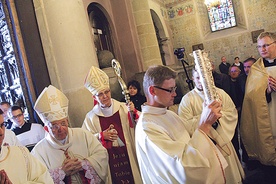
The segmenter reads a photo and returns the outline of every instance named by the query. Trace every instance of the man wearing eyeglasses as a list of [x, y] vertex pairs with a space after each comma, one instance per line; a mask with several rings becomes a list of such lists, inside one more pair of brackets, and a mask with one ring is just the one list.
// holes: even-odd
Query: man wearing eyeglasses
[[15, 105], [11, 107], [11, 116], [12, 114], [11, 120], [13, 123], [13, 128], [11, 129], [15, 134], [18, 139], [23, 146], [27, 147], [30, 152], [36, 144], [41, 140], [44, 138], [45, 132], [42, 125], [37, 123], [30, 123], [25, 120], [23, 112], [20, 106]]
[[111, 93], [109, 83], [109, 78], [105, 72], [96, 67], [92, 66], [85, 80], [85, 86], [92, 94], [94, 99], [97, 103], [90, 112], [87, 113], [82, 128], [83, 128], [91, 132], [102, 144], [107, 149], [109, 156], [109, 175], [107, 183], [109, 184], [114, 183], [134, 183], [138, 184], [142, 183], [137, 161], [135, 149], [134, 134], [134, 130], [135, 122], [132, 122], [128, 111], [130, 110], [136, 113], [132, 101], [128, 104], [123, 103], [111, 98]]
[[229, 95], [234, 103], [238, 112], [239, 113], [240, 113], [242, 102], [242, 92], [240, 87], [238, 83], [238, 77], [240, 76], [241, 72], [240, 68], [235, 65], [234, 65], [229, 68], [230, 86], [230, 91]]
[[207, 106], [204, 106], [201, 118], [198, 123], [199, 125], [190, 137], [182, 119], [174, 112], [166, 108], [173, 105], [174, 99], [177, 95], [175, 91], [176, 81], [176, 72], [168, 67], [159, 65], [149, 67], [145, 74], [143, 81], [143, 87], [147, 100], [146, 104], [142, 106], [142, 112], [139, 118], [136, 128], [135, 136], [137, 157], [143, 181], [143, 183], [149, 184], [164, 183], [179, 183], [186, 184], [193, 183], [226, 183], [225, 170], [228, 165], [222, 154], [208, 136], [216, 130], [212, 130], [212, 124], [216, 122], [221, 116], [221, 102], [214, 101]]
[[6, 145], [5, 141], [7, 134], [7, 129], [5, 128], [3, 114], [3, 112], [0, 108], [0, 183], [6, 184], [17, 183], [42, 183], [53, 184], [53, 181], [48, 172], [46, 166], [37, 159], [32, 156], [26, 148], [19, 145]]
[[[251, 69], [248, 75], [245, 90], [245, 95], [243, 103], [241, 122], [241, 132], [244, 145], [250, 158], [254, 160], [259, 160], [262, 164], [274, 166], [274, 171], [276, 172], [275, 165], [276, 167], [276, 150], [275, 152], [276, 144], [276, 34], [271, 32], [263, 32], [258, 36], [257, 43], [257, 48], [261, 57], [251, 66]], [[274, 177], [274, 184], [276, 180], [276, 177]]]
[[34, 106], [34, 108], [45, 125], [45, 129], [47, 133], [44, 139], [37, 144], [32, 151], [32, 154], [46, 165], [55, 183], [77, 184], [102, 183], [106, 182], [108, 163], [108, 156], [106, 151], [104, 148], [93, 135], [89, 132], [80, 128], [69, 128], [68, 109], [68, 105], [69, 101], [63, 93], [52, 85], [44, 89], [38, 98]]
[[0, 101], [0, 107], [4, 113], [4, 115], [3, 113], [6, 129], [11, 129], [12, 127], [12, 123], [9, 116], [10, 108], [11, 107], [10, 103], [6, 101], [2, 101], [1, 103]]
[[[228, 94], [222, 89], [216, 88], [216, 90], [220, 97], [222, 104], [222, 108], [221, 110], [222, 116], [219, 120], [219, 124], [216, 130], [217, 136], [212, 139], [217, 142], [217, 146], [222, 148], [225, 158], [228, 162], [228, 166], [225, 173], [227, 183], [242, 183], [242, 177], [244, 177], [244, 172], [238, 157], [239, 153], [238, 154], [239, 147], [236, 132], [235, 130], [237, 126], [238, 116], [237, 110], [235, 105]], [[204, 90], [201, 81], [199, 73], [194, 68], [192, 72], [193, 76], [193, 80], [195, 84], [195, 88], [189, 92], [185, 95], [183, 97], [179, 106], [178, 113], [180, 117], [184, 120], [184, 123], [190, 135], [192, 135], [199, 125], [199, 121], [202, 115], [203, 104], [205, 99], [204, 94]], [[239, 68], [236, 66], [231, 66], [229, 71], [239, 71]], [[223, 144], [218, 140], [222, 138], [224, 140]]]

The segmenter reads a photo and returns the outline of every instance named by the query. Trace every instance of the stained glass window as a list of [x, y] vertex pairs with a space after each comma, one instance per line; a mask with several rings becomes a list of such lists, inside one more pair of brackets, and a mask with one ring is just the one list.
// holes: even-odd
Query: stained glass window
[[19, 105], [23, 109], [25, 118], [29, 120], [29, 116], [24, 97], [21, 84], [20, 85], [19, 69], [17, 65], [16, 58], [14, 50], [14, 46], [11, 39], [11, 35], [8, 26], [5, 14], [2, 3], [0, 1], [0, 38], [1, 42], [0, 47], [0, 102], [4, 101], [8, 102], [12, 105]]
[[210, 24], [211, 30], [213, 32], [229, 28], [234, 27], [236, 26], [236, 22], [234, 10], [232, 2], [232, 0], [206, 0], [206, 5], [207, 7]]

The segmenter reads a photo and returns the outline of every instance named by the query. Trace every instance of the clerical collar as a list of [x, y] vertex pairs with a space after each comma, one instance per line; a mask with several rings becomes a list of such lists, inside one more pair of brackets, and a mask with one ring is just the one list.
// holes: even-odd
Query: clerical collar
[[25, 120], [24, 123], [20, 126], [16, 123], [12, 123], [16, 126], [14, 127], [22, 128], [26, 122]]
[[108, 117], [112, 115], [113, 107], [113, 103], [111, 100], [111, 106], [103, 108], [104, 107], [100, 107], [102, 112], [105, 117]]
[[275, 61], [276, 59], [275, 58], [273, 59], [265, 59], [270, 63], [276, 62]]
[[276, 59], [275, 58], [273, 59], [264, 59], [266, 58], [263, 59], [264, 65], [265, 67], [276, 66]]
[[65, 145], [63, 144], [67, 143], [68, 138], [68, 134], [65, 139], [61, 140], [57, 140], [60, 144]]

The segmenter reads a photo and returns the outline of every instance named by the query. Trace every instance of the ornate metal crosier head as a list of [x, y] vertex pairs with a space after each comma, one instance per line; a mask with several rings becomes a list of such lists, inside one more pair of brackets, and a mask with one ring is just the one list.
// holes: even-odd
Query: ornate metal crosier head
[[193, 50], [193, 55], [195, 63], [195, 67], [200, 76], [201, 81], [205, 97], [206, 103], [208, 104], [212, 102], [214, 100], [220, 101], [220, 99], [215, 87], [214, 81], [212, 73], [212, 66], [210, 61], [208, 57], [208, 53], [204, 51], [198, 50], [194, 51]]
[[[112, 59], [111, 62], [112, 68], [113, 66], [114, 71], [117, 76], [119, 82], [122, 89], [122, 93], [125, 97], [126, 102], [128, 103], [130, 102], [130, 98], [128, 89], [126, 84], [122, 78], [121, 75], [121, 68], [120, 64], [116, 59]], [[129, 111], [130, 115], [131, 121], [135, 127], [136, 124], [135, 121], [133, 117], [133, 112], [131, 111]]]
[[125, 99], [127, 103], [130, 102], [129, 91], [128, 91], [126, 83], [124, 81], [121, 76], [121, 68], [120, 64], [116, 59], [112, 59], [111, 62], [112, 68], [113, 66], [114, 71], [117, 76], [119, 82], [122, 89], [122, 93], [125, 97]]
[[114, 71], [117, 76], [121, 77], [121, 68], [120, 64], [116, 59], [112, 59], [111, 62], [112, 68], [113, 66]]

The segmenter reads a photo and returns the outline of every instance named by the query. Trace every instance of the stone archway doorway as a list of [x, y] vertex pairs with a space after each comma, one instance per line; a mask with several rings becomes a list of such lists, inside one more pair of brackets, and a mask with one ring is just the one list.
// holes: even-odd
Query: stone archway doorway
[[166, 60], [166, 59], [165, 55], [167, 54], [166, 49], [166, 43], [165, 43], [168, 39], [165, 34], [163, 26], [160, 19], [154, 10], [150, 10], [154, 26], [156, 34], [157, 41], [159, 46], [160, 53], [163, 65], [167, 65]]

